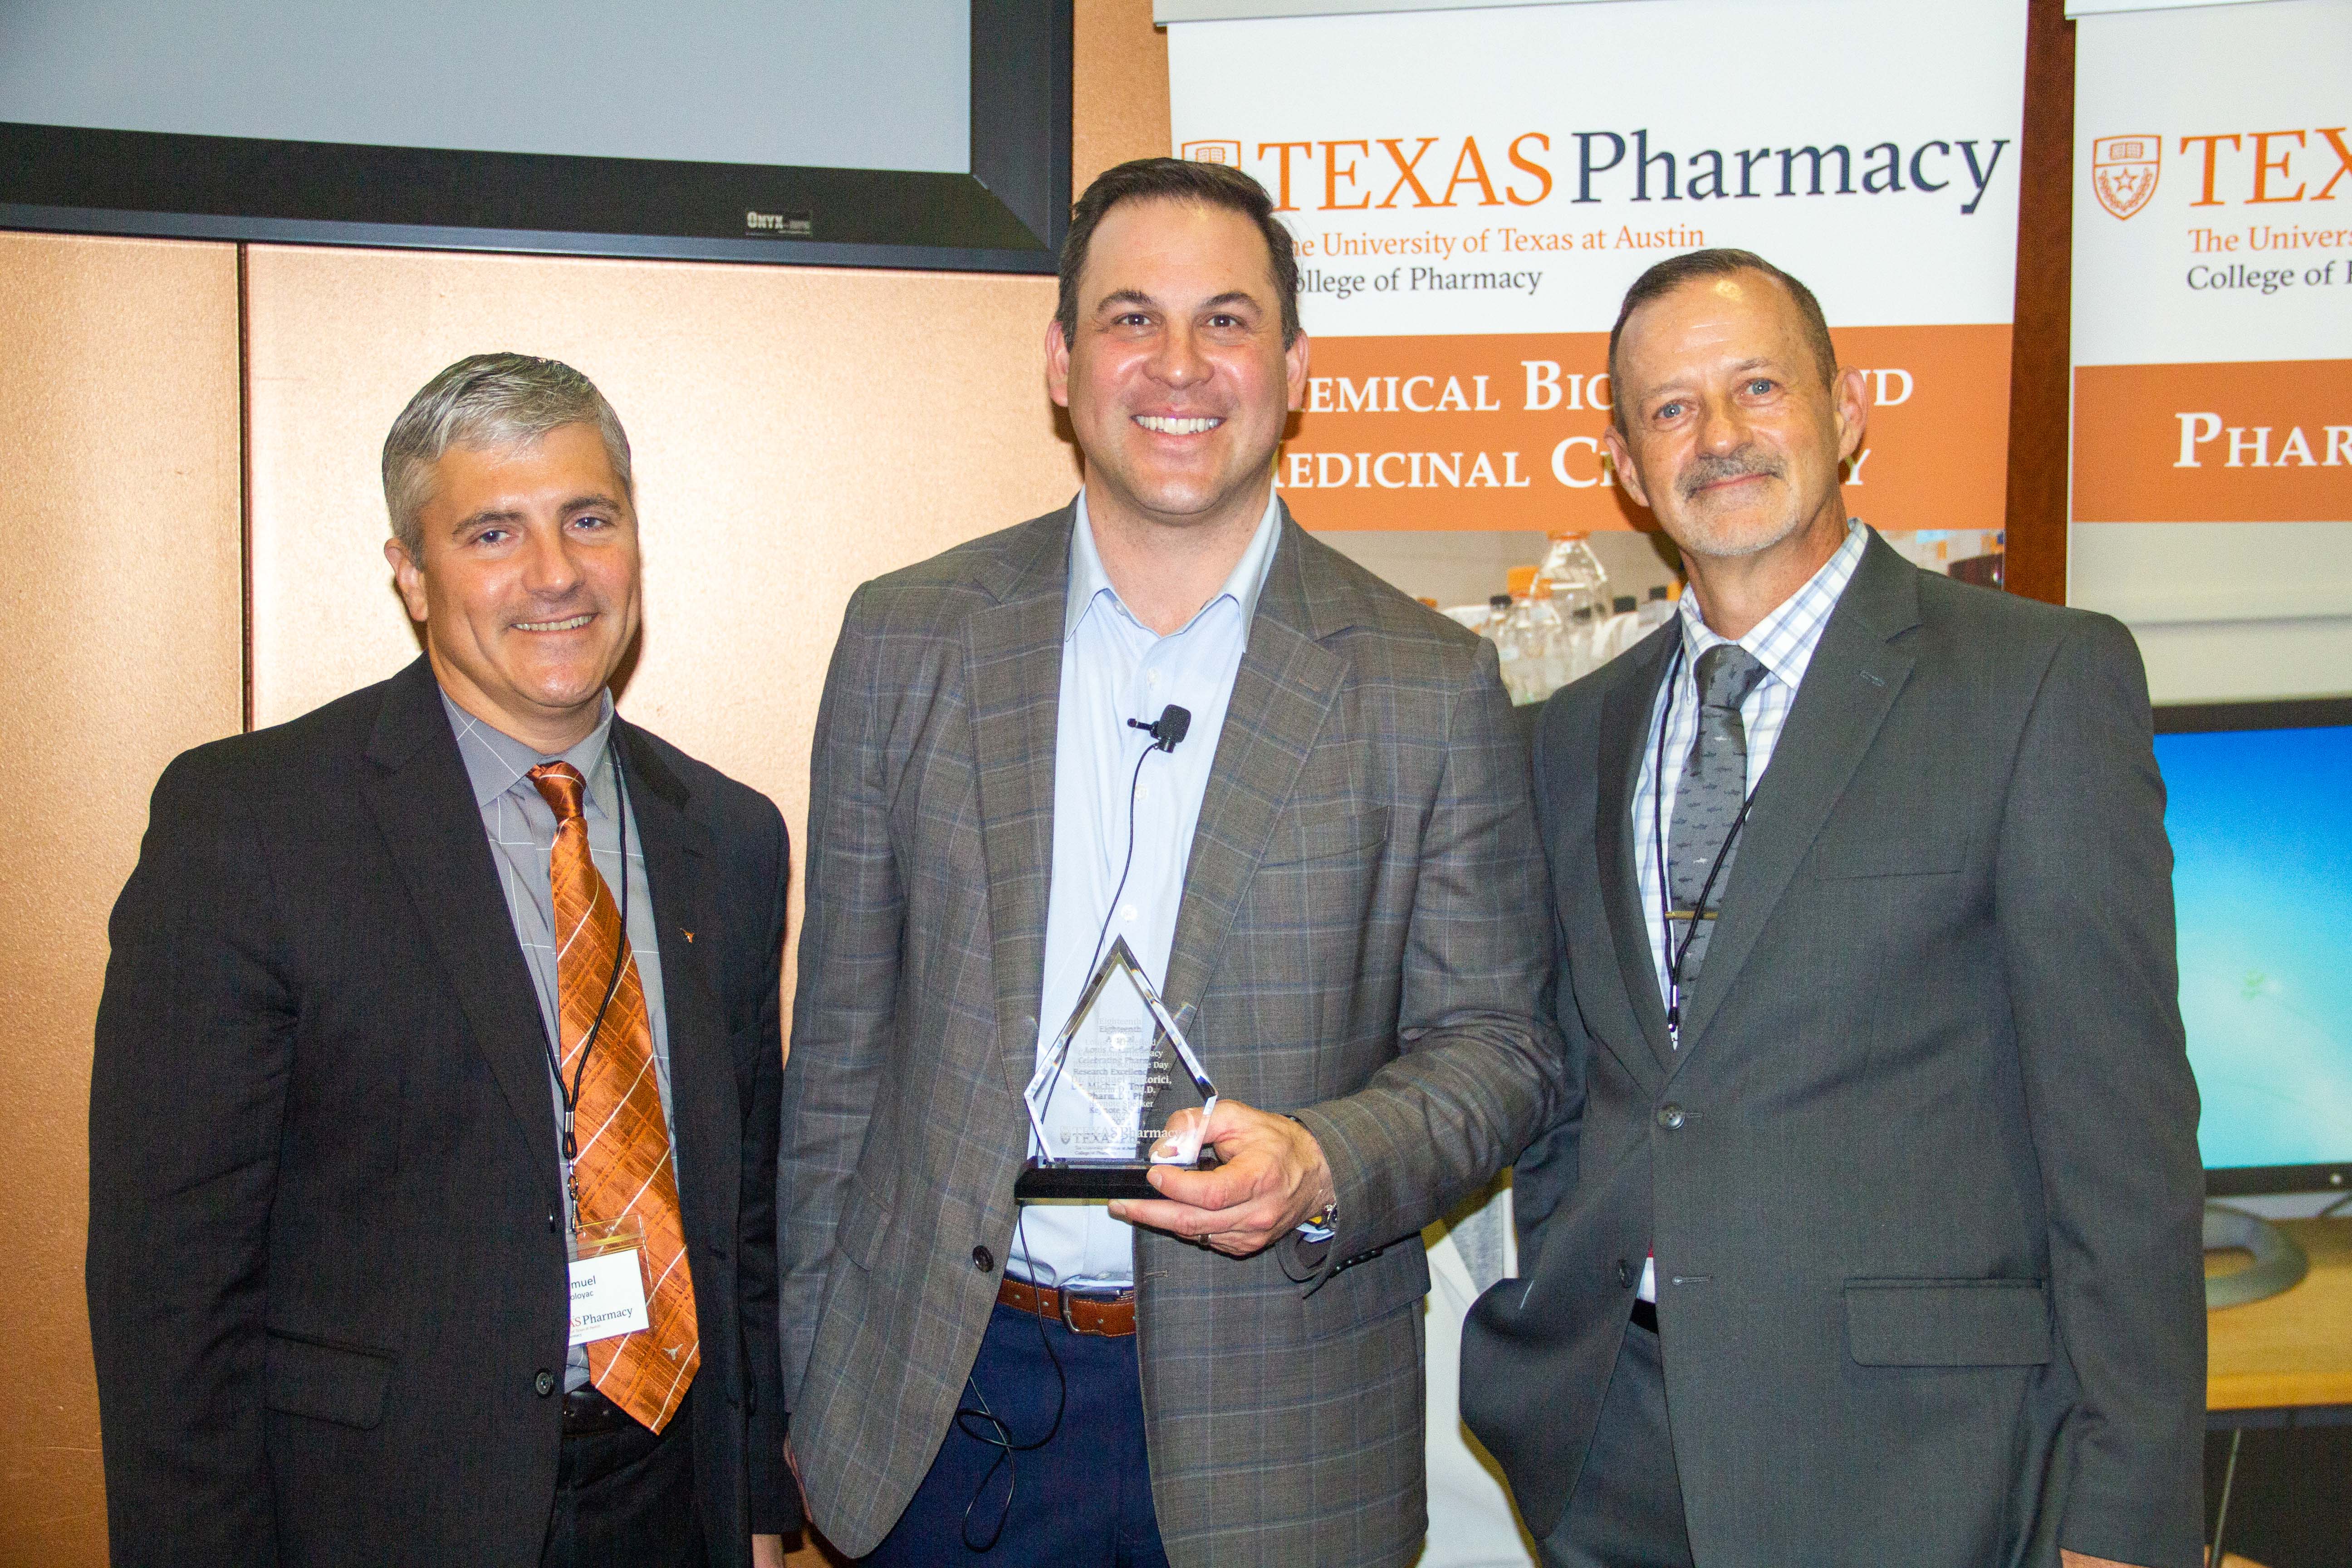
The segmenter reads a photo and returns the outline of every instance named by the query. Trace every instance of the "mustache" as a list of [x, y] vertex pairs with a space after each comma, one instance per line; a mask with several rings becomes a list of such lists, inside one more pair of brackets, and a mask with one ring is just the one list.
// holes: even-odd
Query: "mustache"
[[1753, 476], [1785, 478], [1784, 466], [1765, 455], [1745, 447], [1727, 454], [1696, 458], [1678, 479], [1677, 487], [1684, 500], [1691, 499], [1703, 488], [1727, 480]]

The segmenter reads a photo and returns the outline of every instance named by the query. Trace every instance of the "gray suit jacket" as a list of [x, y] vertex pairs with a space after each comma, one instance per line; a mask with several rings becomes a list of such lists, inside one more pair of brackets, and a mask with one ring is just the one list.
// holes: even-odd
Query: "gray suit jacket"
[[2199, 1563], [2204, 1351], [2196, 1100], [2178, 1014], [2168, 845], [2137, 650], [2120, 625], [1923, 574], [1874, 538], [1825, 631], [1757, 796], [1675, 1057], [1670, 1052], [1635, 881], [1628, 809], [1676, 624], [1550, 701], [1537, 736], [1538, 805], [1566, 956], [1558, 1009], [1575, 1080], [1567, 1114], [1517, 1168], [1523, 1271], [1480, 1300], [1465, 1336], [1464, 1415], [1507, 1469], [1530, 1528], [1552, 1529], [1580, 1473], [1646, 1251], [1655, 1246], [1667, 1394], [1693, 1550], [1705, 1568], [2055, 1566], [2058, 1544], [2133, 1563], [2192, 1568]]
[[[1557, 1038], [1535, 1014], [1550, 976], [1538, 910], [1546, 899], [1523, 756], [1490, 648], [1313, 540], [1285, 514], [1199, 816], [1165, 987], [1223, 1095], [1299, 1118], [1318, 1138], [1338, 1180], [1342, 1234], [1308, 1266], [1286, 1245], [1239, 1261], [1142, 1232], [1137, 1240], [1140, 1359], [1157, 1516], [1173, 1563], [1405, 1563], [1423, 1530], [1421, 1227], [1510, 1160], [1554, 1111], [1561, 1068]], [[808, 890], [780, 1159], [784, 1356], [793, 1445], [816, 1523], [845, 1551], [869, 1551], [901, 1514], [940, 1446], [992, 1310], [1013, 1228], [1042, 984], [1070, 508], [865, 585], [853, 599], [826, 685], [814, 751]]]

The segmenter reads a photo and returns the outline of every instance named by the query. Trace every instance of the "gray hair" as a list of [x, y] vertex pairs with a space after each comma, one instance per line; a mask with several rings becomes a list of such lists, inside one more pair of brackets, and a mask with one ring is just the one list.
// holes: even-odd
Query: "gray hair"
[[381, 477], [394, 534], [413, 562], [422, 563], [421, 511], [430, 499], [431, 469], [452, 446], [500, 447], [533, 444], [555, 429], [579, 423], [593, 426], [603, 439], [614, 475], [634, 505], [634, 485], [629, 444], [616, 414], [589, 378], [561, 362], [509, 353], [472, 355], [442, 370], [416, 393], [390, 428], [383, 451]]

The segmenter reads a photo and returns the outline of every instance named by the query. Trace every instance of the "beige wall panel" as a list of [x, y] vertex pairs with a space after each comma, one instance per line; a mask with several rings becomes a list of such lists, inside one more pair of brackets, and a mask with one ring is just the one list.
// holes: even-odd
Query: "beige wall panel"
[[1129, 159], [1170, 154], [1171, 115], [1166, 33], [1153, 25], [1151, 0], [1076, 0], [1073, 16], [1073, 197], [1104, 170]]
[[593, 378], [623, 417], [635, 452], [646, 566], [646, 634], [622, 702], [629, 717], [777, 799], [798, 842], [805, 817], [808, 744], [825, 668], [847, 597], [859, 582], [1063, 503], [1077, 485], [1072, 448], [1058, 437], [1043, 384], [1043, 334], [1053, 307], [1050, 279], [259, 247], [247, 255], [255, 721], [278, 722], [400, 668], [416, 650], [379, 549], [387, 531], [377, 469], [383, 434], [414, 391], [442, 366], [469, 353], [505, 348], [562, 358]]
[[9, 235], [0, 237], [0, 548], [10, 564], [0, 588], [10, 658], [0, 665], [0, 797], [6, 798], [8, 849], [0, 874], [0, 1012], [12, 1021], [0, 1035], [0, 1146], [10, 1150], [7, 1280], [0, 1289], [0, 1341], [9, 1347], [11, 1389], [0, 1444], [0, 1564], [99, 1565], [107, 1554], [97, 1417], [81, 1274], [87, 1208], [87, 1110], [92, 1025], [108, 952], [105, 919], [136, 858], [150, 788], [173, 754], [239, 728], [242, 682], [236, 268], [233, 246]]

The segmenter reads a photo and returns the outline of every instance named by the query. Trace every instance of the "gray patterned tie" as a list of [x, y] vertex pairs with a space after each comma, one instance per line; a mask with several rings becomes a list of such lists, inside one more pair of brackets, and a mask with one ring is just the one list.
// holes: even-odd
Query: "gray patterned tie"
[[[1737, 644], [1719, 644], [1699, 656], [1696, 669], [1700, 709], [1693, 747], [1675, 799], [1669, 841], [1670, 891], [1674, 909], [1679, 913], [1696, 909], [1712, 869], [1716, 877], [1706, 897], [1708, 909], [1720, 909], [1738, 846], [1726, 844], [1747, 795], [1747, 743], [1740, 705], [1767, 672], [1759, 660]], [[1705, 958], [1712, 921], [1676, 919], [1669, 927], [1676, 949], [1688, 938], [1679, 973], [1680, 987], [1685, 993], [1694, 986]]]

